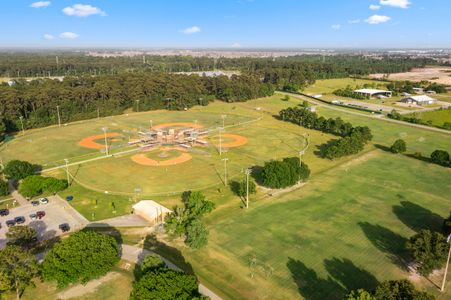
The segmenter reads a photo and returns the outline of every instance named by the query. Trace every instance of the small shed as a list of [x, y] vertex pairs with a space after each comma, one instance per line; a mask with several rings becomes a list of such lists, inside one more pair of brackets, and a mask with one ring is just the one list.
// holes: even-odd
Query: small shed
[[134, 205], [133, 206], [134, 215], [135, 214], [150, 222], [158, 223], [163, 222], [166, 215], [172, 212], [172, 211], [154, 201], [150, 200], [142, 200]]

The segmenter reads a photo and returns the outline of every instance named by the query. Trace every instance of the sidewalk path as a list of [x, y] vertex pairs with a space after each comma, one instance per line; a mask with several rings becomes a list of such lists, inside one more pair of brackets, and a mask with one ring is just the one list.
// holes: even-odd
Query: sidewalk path
[[10, 179], [8, 182], [9, 190], [11, 194], [11, 195], [17, 203], [21, 206], [27, 206], [31, 205], [27, 199], [20, 194], [19, 193], [14, 186], [13, 182]]
[[139, 216], [134, 214], [129, 214], [127, 215], [119, 216], [117, 217], [103, 220], [92, 222], [87, 226], [90, 227], [105, 227], [109, 226], [114, 227], [145, 227], [153, 225], [147, 221]]
[[[141, 262], [144, 257], [149, 254], [154, 252], [134, 246], [122, 244], [122, 259], [135, 263]], [[213, 300], [222, 300], [222, 298], [217, 295], [212, 291], [205, 286], [199, 283], [199, 292], [203, 295], [210, 297]], [[168, 260], [163, 257], [161, 258], [166, 264], [171, 269], [180, 271], [180, 269], [174, 264]]]

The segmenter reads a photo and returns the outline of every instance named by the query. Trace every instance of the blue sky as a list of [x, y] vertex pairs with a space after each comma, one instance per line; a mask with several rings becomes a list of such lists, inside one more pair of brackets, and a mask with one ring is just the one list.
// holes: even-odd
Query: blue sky
[[0, 21], [3, 29], [0, 34], [0, 47], [193, 47], [250, 48], [254, 47], [283, 48], [345, 47], [354, 48], [371, 47], [412, 48], [451, 47], [451, 0], [138, 0], [59, 0], [47, 1], [1, 0]]

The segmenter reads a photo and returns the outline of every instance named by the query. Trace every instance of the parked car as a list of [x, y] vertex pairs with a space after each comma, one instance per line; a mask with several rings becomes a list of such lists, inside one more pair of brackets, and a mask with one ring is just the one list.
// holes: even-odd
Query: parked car
[[33, 206], [37, 206], [41, 204], [40, 203], [38, 200], [33, 200], [35, 201], [31, 201], [31, 203]]
[[39, 211], [35, 213], [37, 214], [36, 215], [38, 219], [42, 219], [46, 214], [45, 211]]
[[17, 216], [19, 217], [15, 217], [14, 220], [16, 223], [17, 224], [21, 224], [25, 223], [25, 217], [21, 216]]
[[36, 220], [37, 218], [37, 214], [35, 213], [33, 213], [29, 215], [30, 219], [32, 220]]
[[4, 223], [6, 223], [7, 227], [11, 227], [16, 225], [16, 222], [13, 220], [8, 220]]
[[9, 210], [7, 209], [0, 209], [0, 216], [5, 216], [9, 215]]
[[50, 201], [46, 198], [40, 198], [39, 200], [40, 204], [48, 204], [49, 202]]
[[59, 227], [59, 228], [62, 232], [66, 232], [70, 230], [70, 228], [69, 224], [65, 223], [64, 224], [60, 224]]

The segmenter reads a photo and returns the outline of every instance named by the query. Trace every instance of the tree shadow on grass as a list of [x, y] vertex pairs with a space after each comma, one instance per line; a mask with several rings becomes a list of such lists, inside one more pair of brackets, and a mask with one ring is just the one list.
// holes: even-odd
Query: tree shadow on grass
[[[413, 230], [417, 232], [421, 230], [426, 229], [434, 231], [441, 231], [444, 220], [440, 215], [436, 214], [429, 210], [423, 207], [409, 201], [401, 201], [400, 205], [396, 205], [392, 208], [397, 217], [401, 221], [407, 226]], [[403, 198], [402, 194], [397, 197]]]
[[254, 166], [252, 167], [251, 168], [251, 175], [254, 179], [258, 185], [264, 186], [263, 185], [263, 179], [262, 175], [263, 167], [261, 166]]
[[186, 273], [191, 275], [195, 275], [194, 271], [190, 263], [186, 261], [181, 251], [173, 247], [169, 246], [162, 242], [158, 240], [155, 234], [150, 234], [145, 237], [144, 244], [144, 249], [146, 249], [156, 253], [160, 255], [164, 258], [168, 260]]
[[407, 240], [406, 238], [394, 232], [389, 229], [382, 226], [378, 225], [371, 224], [367, 222], [359, 222], [358, 224], [361, 228], [366, 236], [375, 247], [381, 251], [386, 253], [389, 258], [397, 265], [403, 270], [407, 270], [407, 263], [409, 256], [407, 251], [405, 247]]
[[386, 152], [393, 153], [390, 148], [390, 147], [385, 146], [380, 144], [374, 144], [374, 146], [378, 149]]
[[329, 277], [326, 279], [318, 277], [317, 273], [312, 269], [308, 268], [304, 263], [298, 260], [291, 258], [288, 259], [287, 266], [291, 273], [293, 279], [297, 285], [299, 292], [304, 299], [309, 300], [339, 299], [342, 299], [345, 292], [343, 288], [335, 281]]
[[334, 258], [324, 261], [325, 268], [334, 279], [342, 284], [348, 293], [352, 290], [362, 288], [368, 290], [374, 290], [379, 283], [375, 276], [370, 273], [364, 269], [357, 267], [353, 262], [348, 259], [344, 258], [340, 259], [334, 257]]

